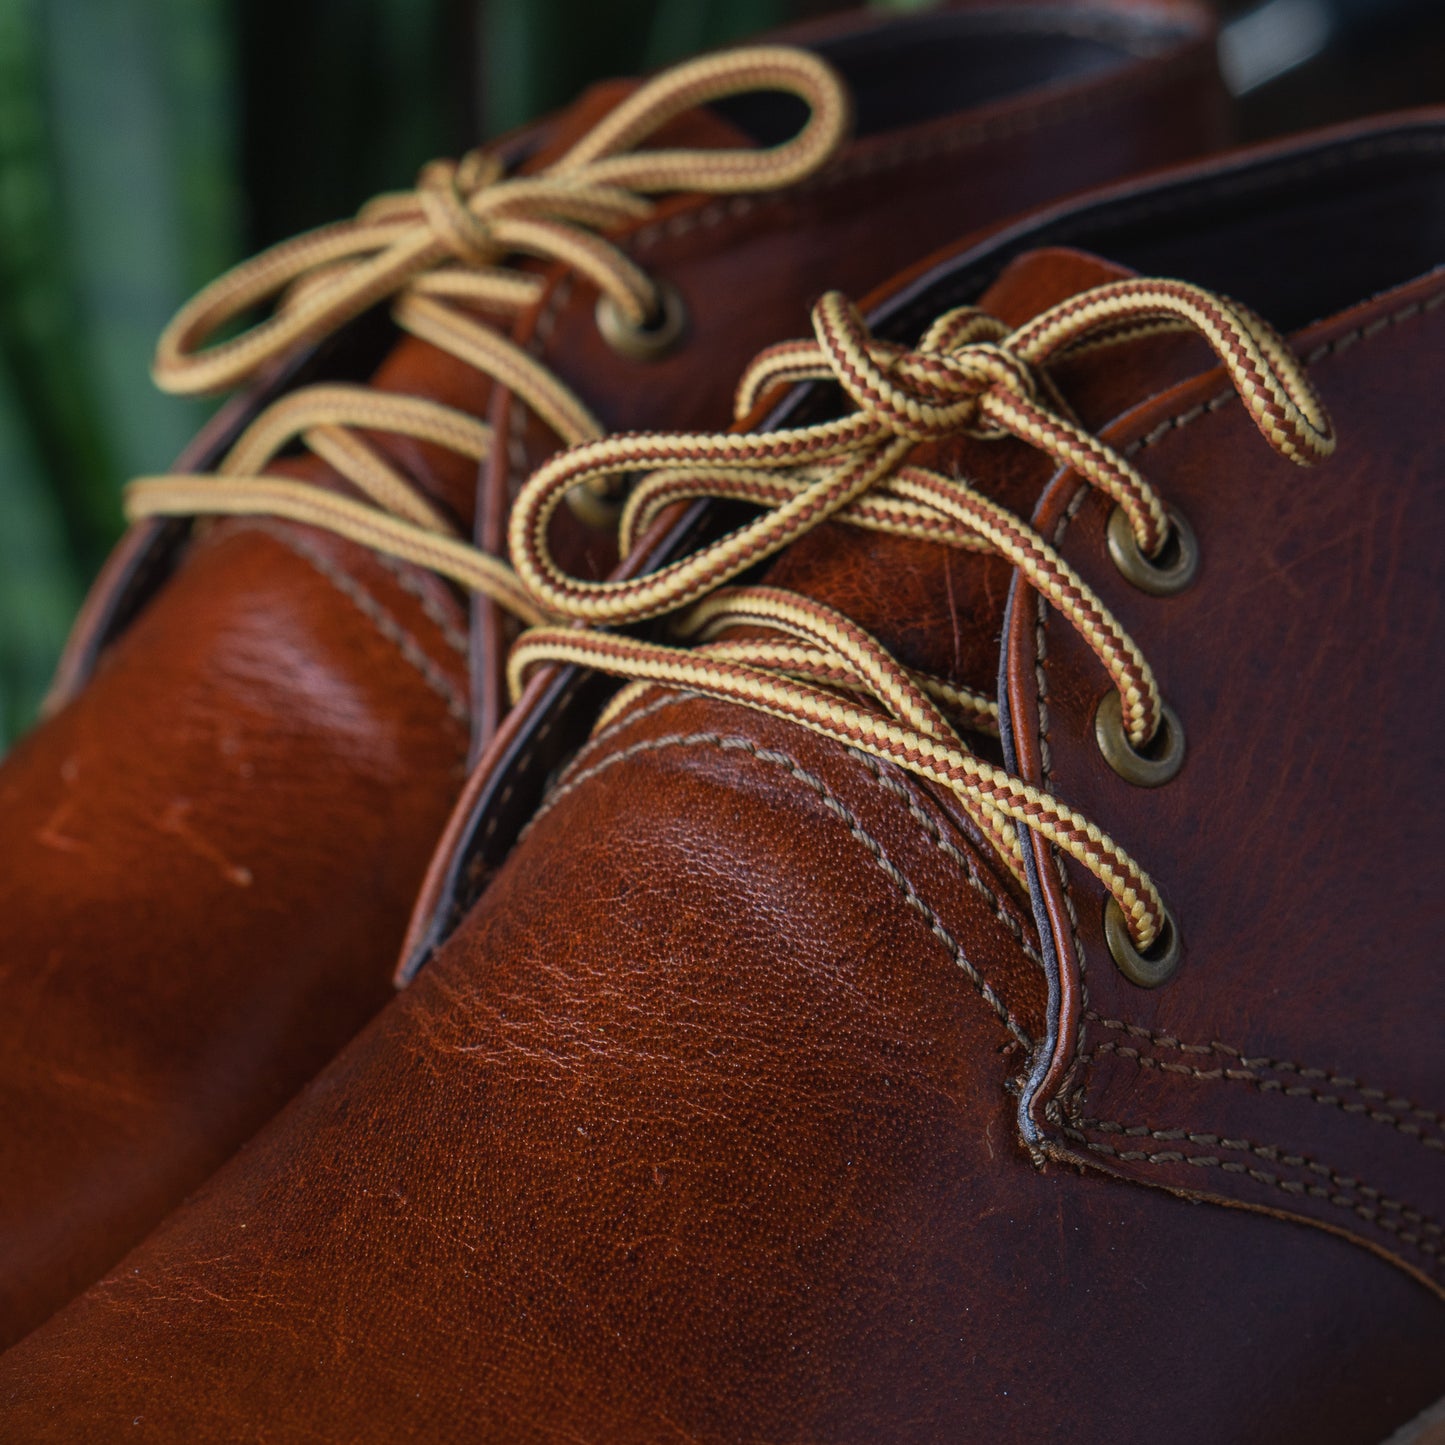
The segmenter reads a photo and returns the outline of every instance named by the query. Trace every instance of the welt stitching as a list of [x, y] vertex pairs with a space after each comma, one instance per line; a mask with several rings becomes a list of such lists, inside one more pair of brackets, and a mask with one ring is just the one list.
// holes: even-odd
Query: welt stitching
[[[1162, 1166], [1181, 1163], [1191, 1167], [1217, 1168], [1228, 1174], [1242, 1175], [1297, 1198], [1306, 1197], [1326, 1202], [1394, 1235], [1397, 1239], [1429, 1257], [1430, 1267], [1439, 1272], [1442, 1264], [1441, 1225], [1426, 1214], [1305, 1156], [1287, 1152], [1282, 1146], [1260, 1145], [1245, 1139], [1233, 1140], [1206, 1134], [1195, 1135], [1182, 1130], [1159, 1130], [1144, 1126], [1127, 1126], [1113, 1121], [1079, 1120], [1079, 1127], [1066, 1127], [1064, 1132], [1091, 1152], [1123, 1162]], [[1133, 1138], [1148, 1138], [1163, 1142], [1196, 1142], [1224, 1153], [1240, 1152], [1291, 1168], [1304, 1170], [1329, 1181], [1329, 1185], [1291, 1178], [1238, 1161], [1223, 1159], [1216, 1154], [1193, 1154], [1180, 1149], [1124, 1149], [1087, 1136], [1087, 1129]]]
[[[1060, 1086], [1061, 1094], [1074, 1085], [1087, 1058], [1084, 1048], [1089, 1007], [1086, 954], [1079, 931], [1069, 872], [1057, 850], [1053, 850], [1060, 877], [1063, 897], [1070, 916], [1072, 939], [1079, 963], [1081, 1006], [1075, 1036], [1075, 1055]], [[1445, 302], [1445, 287], [1370, 323], [1366, 323], [1313, 349], [1302, 359], [1306, 367], [1383, 333], [1393, 326], [1430, 311]], [[1046, 783], [1052, 781], [1046, 730], [1047, 714], [1042, 701], [1047, 697], [1047, 662], [1046, 631], [1049, 609], [1041, 596], [1036, 604], [1036, 675], [1040, 691], [1040, 734], [1043, 744], [1041, 751]], [[1188, 408], [1125, 447], [1123, 455], [1132, 456], [1237, 397], [1230, 388], [1201, 405]], [[1093, 489], [1081, 486], [1062, 516], [1054, 534], [1054, 546], [1061, 549], [1067, 530]], [[1429, 149], [1445, 149], [1445, 138], [1429, 137]], [[1076, 1090], [1081, 1096], [1088, 1083], [1080, 1079]]]
[[436, 598], [422, 584], [410, 566], [380, 551], [373, 551], [373, 559], [394, 577], [400, 587], [417, 601], [426, 617], [437, 627], [443, 641], [453, 652], [465, 657], [469, 651], [467, 638], [456, 626]]
[[358, 582], [312, 546], [278, 526], [259, 519], [246, 519], [227, 529], [261, 531], [291, 551], [315, 570], [349, 601], [400, 654], [432, 691], [444, 700], [449, 715], [465, 727], [469, 722], [469, 713], [461, 696], [413, 636]]
[[821, 780], [786, 753], [762, 748], [746, 738], [711, 732], [676, 734], [637, 741], [578, 773], [556, 789], [535, 816], [532, 827], [563, 797], [617, 764], [642, 755], [671, 749], [710, 748], [723, 752], [741, 752], [763, 763], [775, 766], [809, 789], [866, 850], [876, 865], [902, 895], [906, 903], [920, 914], [932, 934], [940, 941], [975, 990], [1017, 1041], [1027, 1048], [1033, 1045], [1030, 1037], [967, 956], [960, 944], [889, 856], [881, 843], [867, 831], [848, 807]]
[[[849, 752], [863, 765], [879, 786], [904, 804], [912, 818], [941, 852], [964, 873], [967, 882], [987, 903], [998, 920], [1012, 936], [1026, 957], [1042, 970], [1043, 962], [1037, 947], [1028, 940], [1018, 919], [1004, 907], [1002, 898], [979, 874], [972, 860], [953, 844], [937, 821], [923, 808], [916, 795], [902, 780], [887, 773], [882, 763], [870, 755], [850, 748]], [[634, 724], [668, 707], [704, 696], [695, 692], [673, 691], [621, 717], [593, 737], [574, 761], [573, 768], [580, 767], [586, 757], [594, 754], [603, 744]]]

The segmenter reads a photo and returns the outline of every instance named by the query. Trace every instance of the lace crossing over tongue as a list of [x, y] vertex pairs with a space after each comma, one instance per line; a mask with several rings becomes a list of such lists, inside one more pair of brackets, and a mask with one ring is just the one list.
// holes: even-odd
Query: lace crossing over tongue
[[[682, 687], [780, 716], [950, 789], [1008, 868], [1021, 873], [1020, 825], [1026, 825], [1091, 870], [1118, 906], [1135, 949], [1147, 952], [1168, 926], [1168, 912], [1148, 875], [1101, 830], [1068, 805], [1010, 775], [964, 745], [963, 732], [987, 732], [997, 719], [990, 699], [943, 677], [906, 667], [884, 643], [835, 606], [778, 587], [737, 585], [735, 579], [832, 521], [870, 532], [1002, 557], [1065, 617], [1094, 652], [1115, 690], [1123, 735], [1135, 750], [1148, 748], [1166, 712], [1144, 655], [1086, 582], [1021, 516], [1000, 504], [969, 474], [926, 467], [916, 445], [969, 437], [991, 449], [1012, 439], [1111, 498], [1134, 544], [1146, 558], [1160, 554], [1174, 526], [1150, 484], [1128, 459], [1083, 426], [1054, 374], [1073, 359], [1111, 368], [1118, 356], [1177, 333], [1195, 333], [1215, 352], [1260, 436], [1280, 455], [1303, 466], [1330, 454], [1335, 442], [1326, 411], [1284, 340], [1248, 308], [1185, 282], [1134, 278], [1108, 281], [1068, 295], [1015, 326], [978, 308], [959, 307], [939, 315], [912, 349], [872, 336], [846, 297], [830, 292], [814, 308], [814, 340], [771, 346], [754, 361], [738, 387], [743, 414], [774, 387], [812, 378], [836, 382], [856, 408], [836, 418], [754, 433], [621, 436], [572, 448], [534, 473], [513, 509], [509, 543], [516, 573], [539, 607], [574, 625], [535, 627], [514, 646], [509, 671], [514, 692], [542, 661], [588, 666], [632, 681], [611, 711], [649, 685]], [[641, 473], [621, 517], [624, 549], [667, 505], [709, 497], [755, 505], [760, 515], [692, 554], [637, 577], [591, 582], [565, 574], [547, 550], [548, 522], [570, 487]], [[671, 642], [600, 630], [670, 616]], [[766, 629], [783, 641], [736, 639], [738, 627]], [[884, 566], [870, 580], [886, 592], [893, 572]]]

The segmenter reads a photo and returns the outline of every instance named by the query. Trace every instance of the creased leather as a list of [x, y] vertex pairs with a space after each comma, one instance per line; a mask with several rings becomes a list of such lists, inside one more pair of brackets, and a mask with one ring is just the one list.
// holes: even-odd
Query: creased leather
[[[0, 1423], [23, 1439], [70, 1441], [136, 1419], [157, 1438], [540, 1440], [1177, 1441], [1201, 1445], [1379, 1442], [1440, 1394], [1445, 1308], [1414, 1276], [1345, 1238], [1256, 1211], [1220, 1208], [1029, 1152], [1017, 1129], [1018, 1095], [1049, 1026], [1048, 958], [1026, 899], [1004, 884], [933, 794], [897, 772], [760, 713], [657, 693], [642, 699], [574, 757], [469, 917], [427, 969], [291, 1106], [103, 1282], [0, 1360]], [[1326, 399], [1370, 457], [1428, 456], [1433, 417], [1380, 400], [1419, 358], [1406, 320], [1360, 344], [1332, 349]], [[1150, 477], [1203, 489], [1238, 467], [1233, 526], [1262, 528], [1206, 564], [1196, 597], [1292, 508], [1312, 526], [1320, 496], [1268, 492], [1258, 437], [1181, 429]], [[1317, 978], [1261, 996], [1229, 976], [1227, 992], [1203, 977], [1200, 1008], [1242, 1004], [1281, 1040], [1324, 1019], [1336, 995]], [[984, 302], [1021, 315], [1114, 268], [1054, 249], [1018, 261]], [[1191, 393], [1197, 352], [1164, 360], [1155, 348], [1149, 367], [1072, 381], [1099, 426], [1153, 375], [1162, 391], [1144, 413]], [[1125, 615], [1146, 645], [1183, 648], [1198, 671], [1247, 658], [1253, 620], [1236, 580], [1228, 646], [1149, 637], [1146, 601]], [[835, 602], [858, 598], [857, 553], [787, 555], [772, 574]], [[951, 623], [879, 610], [889, 644], [947, 654]], [[1376, 1006], [1378, 1048], [1425, 1030], [1404, 991]], [[1114, 1059], [1100, 1085], [1137, 1104], [1157, 1085]], [[1411, 291], [1323, 325], [1330, 340], [1420, 297]], [[900, 596], [926, 596], [927, 550], [898, 553]], [[1002, 457], [1002, 485], [1023, 489], [1021, 466], [985, 446], [971, 458], [975, 479], [989, 485], [988, 454]], [[1296, 568], [1340, 568], [1333, 551], [1299, 548]], [[1016, 676], [1009, 699], [1021, 748], [1031, 735]], [[1356, 1038], [1365, 1028], [1348, 995], [1332, 1024]], [[1239, 1096], [1326, 1117], [1328, 1109], [1240, 1089]], [[1332, 747], [1340, 727], [1313, 734], [1294, 722], [1301, 747]], [[1385, 601], [1347, 594], [1380, 629]], [[1291, 885], [1273, 850], [1258, 874]], [[1232, 1083], [1199, 1087], [1203, 1101], [1234, 1097]], [[1354, 666], [1389, 672], [1388, 648]], [[932, 553], [935, 592], [952, 565]], [[894, 559], [874, 554], [882, 590]], [[1059, 687], [1054, 714], [1079, 701]]]

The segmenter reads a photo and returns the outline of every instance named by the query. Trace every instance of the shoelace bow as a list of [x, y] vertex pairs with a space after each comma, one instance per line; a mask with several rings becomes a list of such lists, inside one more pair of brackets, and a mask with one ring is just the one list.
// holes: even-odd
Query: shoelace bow
[[[605, 233], [652, 213], [650, 196], [669, 192], [738, 193], [782, 188], [812, 173], [836, 151], [848, 124], [849, 100], [838, 76], [815, 55], [785, 47], [754, 47], [703, 58], [664, 72], [620, 104], [554, 163], [534, 176], [506, 177], [498, 159], [483, 150], [423, 168], [416, 191], [376, 198], [354, 218], [284, 242], [221, 276], [181, 310], [160, 338], [153, 373], [162, 389], [191, 396], [240, 386], [291, 349], [315, 342], [390, 296], [398, 327], [460, 359], [513, 392], [568, 445], [599, 437], [605, 430], [580, 398], [539, 362], [470, 308], [509, 318], [539, 300], [546, 281], [509, 264], [518, 255], [565, 264], [591, 283], [629, 326], [646, 326], [660, 311], [660, 288]], [[353, 385], [321, 384], [298, 390], [268, 407], [239, 438], [213, 474], [139, 478], [126, 490], [127, 517], [263, 514], [317, 526], [433, 571], [493, 599], [529, 623], [544, 617], [504, 563], [463, 541], [417, 486], [358, 433], [372, 430], [431, 442], [480, 464], [492, 445], [491, 428], [469, 414], [434, 402]], [[670, 120], [708, 102], [759, 90], [794, 94], [810, 108], [805, 126], [788, 142], [766, 150], [635, 149]], [[297, 439], [350, 482], [365, 501], [292, 479], [265, 475], [265, 468]], [[229, 340], [207, 344], [227, 324], [280, 295], [275, 313]]]
[[[963, 307], [939, 317], [914, 350], [872, 338], [855, 308], [837, 292], [824, 297], [813, 310], [815, 339], [768, 349], [755, 360], [739, 386], [736, 410], [741, 419], [774, 387], [808, 379], [835, 379], [857, 409], [838, 419], [766, 433], [623, 435], [579, 445], [552, 458], [525, 485], [512, 512], [509, 541], [514, 568], [540, 609], [574, 626], [537, 626], [519, 637], [508, 662], [514, 696], [532, 669], [548, 661], [581, 665], [631, 680], [605, 715], [612, 718], [647, 687], [665, 685], [747, 705], [802, 725], [949, 788], [1016, 877], [1022, 870], [1019, 824], [1035, 829], [1094, 873], [1121, 909], [1135, 947], [1143, 954], [1160, 938], [1168, 914], [1149, 876], [1099, 828], [1063, 803], [971, 753], [958, 730], [997, 731], [996, 701], [901, 666], [877, 640], [830, 606], [775, 588], [724, 584], [827, 520], [1001, 555], [1080, 631], [1118, 689], [1127, 736], [1136, 749], [1147, 747], [1163, 717], [1159, 688], [1141, 652], [1098, 597], [1043, 536], [965, 481], [906, 463], [913, 444], [964, 432], [981, 438], [1016, 436], [1074, 471], [1122, 507], [1142, 553], [1155, 558], [1169, 542], [1171, 522], [1155, 491], [1126, 458], [1078, 425], [1048, 374], [1049, 365], [1068, 355], [1165, 330], [1195, 330], [1213, 347], [1256, 427], [1278, 453], [1305, 466], [1331, 453], [1335, 440], [1324, 408], [1283, 338], [1247, 308], [1186, 283], [1140, 279], [1107, 284], [1072, 297], [1013, 331], [978, 309]], [[562, 572], [547, 550], [548, 522], [568, 489], [644, 472], [620, 519], [623, 555], [669, 503], [706, 497], [743, 501], [766, 509], [761, 516], [690, 556], [630, 581], [587, 582]], [[678, 645], [593, 629], [623, 626], [666, 614]], [[767, 638], [723, 636], [745, 628]]]

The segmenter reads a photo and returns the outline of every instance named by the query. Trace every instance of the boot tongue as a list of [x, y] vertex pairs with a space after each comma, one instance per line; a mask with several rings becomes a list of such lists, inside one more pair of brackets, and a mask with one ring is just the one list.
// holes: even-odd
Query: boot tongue
[[[837, 608], [876, 636], [907, 666], [931, 672], [991, 695], [996, 690], [999, 638], [1013, 567], [996, 557], [829, 522], [794, 544], [769, 571], [767, 584], [793, 589]], [[1199, 371], [1209, 360], [1192, 338], [1165, 334], [1055, 367], [1054, 377], [1085, 427], [1096, 428], [1170, 382]], [[984, 440], [963, 436], [915, 447], [910, 462], [964, 478], [1027, 521], [1056, 466], [1048, 456], [1014, 439]], [[1100, 285], [1133, 277], [1132, 271], [1081, 251], [1055, 247], [1026, 253], [1007, 266], [977, 304], [1013, 328], [1068, 298]], [[886, 292], [870, 297], [870, 309], [887, 302]]]
[[1064, 247], [1056, 247], [1027, 252], [1010, 263], [983, 295], [978, 306], [1011, 327], [1020, 326], [1054, 305], [1093, 287], [1134, 277], [1136, 273], [1129, 269], [1081, 250]]
[[[380, 391], [427, 398], [479, 418], [486, 416], [492, 384], [481, 372], [429, 343], [404, 334], [374, 373], [369, 384]], [[478, 465], [446, 449], [387, 433], [367, 433], [367, 440], [401, 469], [432, 500], [455, 516], [464, 534], [472, 533], [478, 483]], [[517, 167], [518, 174], [535, 174], [557, 160], [638, 87], [638, 82], [622, 80], [596, 84], [559, 115], [538, 124], [534, 146]], [[646, 141], [646, 148], [729, 149], [752, 148], [757, 143], [710, 108], [696, 108], [671, 120]], [[274, 464], [270, 469], [349, 492], [350, 488], [318, 458], [307, 456]], [[511, 331], [509, 323], [499, 322], [500, 329]]]

